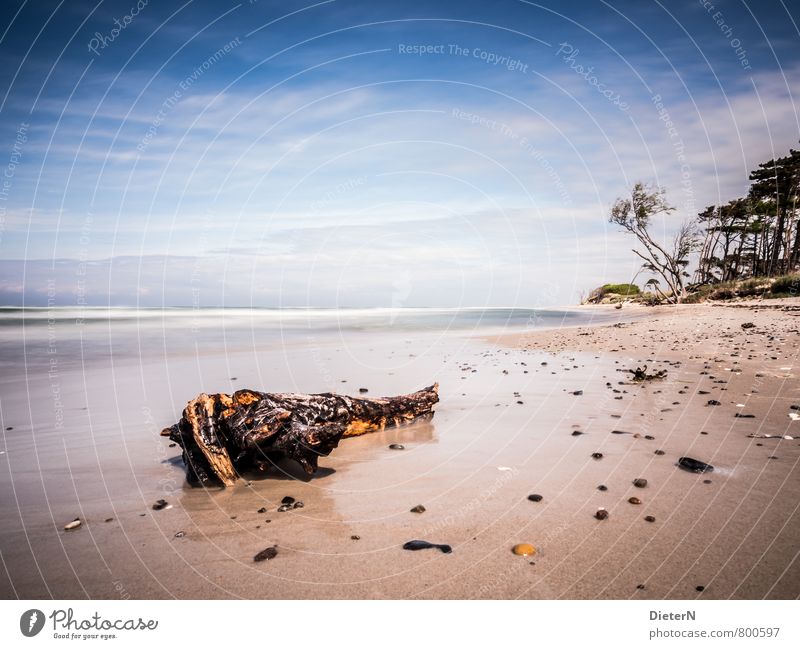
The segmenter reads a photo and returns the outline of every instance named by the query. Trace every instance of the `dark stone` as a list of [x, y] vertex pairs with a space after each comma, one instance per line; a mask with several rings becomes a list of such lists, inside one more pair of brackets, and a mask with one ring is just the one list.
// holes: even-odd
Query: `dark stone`
[[612, 429], [611, 434], [620, 435], [630, 434], [630, 432], [617, 430], [613, 430]]
[[755, 327], [754, 323], [750, 322], [746, 322], [741, 324], [741, 328], [744, 329], [749, 329]]
[[598, 452], [594, 452], [591, 457], [598, 460], [603, 458], [603, 454]]
[[688, 471], [698, 473], [710, 472], [714, 470], [714, 467], [701, 461], [688, 457], [680, 457], [678, 463], [678, 465], [682, 468]]
[[664, 451], [659, 449], [654, 452], [655, 455], [663, 456], [665, 453]]
[[265, 507], [261, 507], [261, 508], [257, 510], [257, 514], [258, 513], [262, 514], [267, 512], [267, 508]]
[[655, 522], [655, 517], [651, 515], [648, 515], [644, 517], [644, 520], [648, 522]]
[[755, 418], [755, 415], [751, 414], [745, 414], [736, 412], [734, 416], [736, 418]]
[[358, 535], [353, 535], [349, 538], [351, 538], [351, 540], [360, 540], [361, 537]]
[[597, 489], [600, 491], [607, 491], [608, 489], [606, 485], [604, 485], [600, 484], [602, 485], [598, 485]]
[[534, 502], [540, 502], [543, 500], [543, 496], [542, 496], [538, 494], [531, 494], [529, 495], [528, 496], [528, 500]]
[[276, 557], [278, 553], [277, 548], [274, 546], [265, 549], [254, 556], [254, 562], [260, 562], [266, 560], [270, 560]]
[[577, 390], [572, 392], [572, 394], [575, 396], [579, 396], [583, 395], [583, 390]]
[[585, 433], [581, 431], [576, 430], [574, 431], [573, 431], [571, 435], [573, 436], [577, 436], [584, 435]]
[[718, 406], [722, 404], [717, 400], [712, 399], [707, 402], [707, 405], [712, 406]]
[[152, 510], [161, 510], [165, 508], [168, 504], [167, 500], [162, 499], [158, 499], [152, 506]]
[[281, 503], [281, 504], [286, 505], [290, 505], [294, 503], [295, 502], [295, 498], [290, 496], [286, 496], [282, 498]]
[[405, 448], [402, 444], [392, 443], [394, 444], [390, 444], [388, 448], [394, 450], [404, 450]]
[[304, 505], [303, 501], [296, 501], [295, 503], [294, 501], [293, 508], [295, 509], [304, 507]]
[[647, 480], [643, 478], [638, 478], [633, 481], [633, 485], [638, 488], [645, 488], [647, 485]]
[[700, 585], [696, 587], [696, 591], [699, 592], [703, 592], [705, 589], [705, 587], [701, 585]]
[[288, 505], [282, 505], [278, 507], [277, 511], [280, 512], [284, 512], [288, 511], [293, 508], [291, 506], [287, 504]]
[[179, 531], [174, 534], [175, 538], [182, 538], [185, 536], [185, 532], [183, 531]]
[[361, 387], [363, 388], [359, 388], [359, 393], [364, 394], [369, 392], [368, 388]]
[[597, 510], [594, 516], [597, 520], [603, 520], [607, 519], [609, 515], [607, 511], [607, 510], [601, 508]]
[[405, 543], [402, 547], [406, 550], [415, 551], [434, 548], [438, 549], [443, 553], [447, 554], [452, 552], [451, 546], [446, 544], [437, 544], [421, 540], [413, 540]]
[[414, 513], [418, 513], [420, 514], [425, 512], [426, 508], [422, 505], [420, 504], [410, 509], [410, 512]]
[[643, 437], [647, 440], [655, 440], [655, 437], [651, 435], [646, 435]]

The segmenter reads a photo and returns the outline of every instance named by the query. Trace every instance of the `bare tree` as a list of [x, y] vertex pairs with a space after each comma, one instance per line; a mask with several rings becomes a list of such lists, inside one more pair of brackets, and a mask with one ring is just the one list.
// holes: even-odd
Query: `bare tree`
[[686, 270], [689, 260], [689, 256], [697, 246], [696, 228], [693, 221], [683, 222], [673, 240], [670, 249], [656, 241], [650, 233], [651, 222], [655, 216], [668, 214], [675, 209], [666, 202], [664, 189], [637, 182], [631, 191], [630, 197], [618, 198], [611, 209], [610, 222], [618, 225], [635, 236], [645, 250], [632, 249], [643, 261], [643, 268], [661, 277], [670, 290], [670, 294], [666, 296], [669, 301], [679, 303], [686, 297], [685, 280], [689, 276]]

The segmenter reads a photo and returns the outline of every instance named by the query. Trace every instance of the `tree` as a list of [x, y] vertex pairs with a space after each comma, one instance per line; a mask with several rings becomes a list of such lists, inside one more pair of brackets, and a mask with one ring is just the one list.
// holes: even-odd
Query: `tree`
[[762, 203], [765, 208], [774, 215], [773, 219], [772, 238], [768, 245], [765, 268], [765, 274], [771, 276], [790, 271], [800, 260], [800, 229], [795, 232], [798, 193], [800, 189], [800, 151], [791, 149], [789, 155], [762, 163], [749, 175], [752, 182], [749, 194], [753, 201]]
[[633, 252], [643, 260], [643, 268], [661, 277], [670, 290], [670, 294], [666, 296], [669, 301], [679, 303], [686, 297], [685, 280], [688, 276], [686, 270], [690, 255], [697, 247], [696, 227], [693, 221], [684, 222], [675, 235], [669, 248], [655, 240], [649, 231], [654, 217], [671, 213], [675, 209], [666, 202], [665, 190], [638, 182], [631, 191], [630, 197], [620, 198], [615, 201], [610, 214], [610, 222], [618, 225], [635, 236], [644, 250], [633, 249]]

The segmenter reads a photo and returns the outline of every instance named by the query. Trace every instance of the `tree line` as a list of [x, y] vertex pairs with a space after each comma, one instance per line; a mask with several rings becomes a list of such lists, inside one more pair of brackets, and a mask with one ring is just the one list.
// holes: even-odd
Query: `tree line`
[[[632, 251], [643, 260], [642, 268], [654, 276], [646, 285], [667, 301], [680, 302], [694, 286], [760, 277], [772, 278], [792, 273], [800, 268], [800, 214], [798, 210], [798, 194], [800, 190], [800, 151], [790, 148], [789, 154], [760, 164], [749, 176], [751, 183], [747, 196], [732, 200], [724, 205], [712, 205], [681, 225], [671, 242], [664, 244], [651, 235], [650, 228], [653, 218], [675, 210], [666, 200], [665, 190], [641, 183], [635, 185], [628, 196], [617, 199], [611, 210], [610, 221], [636, 237], [641, 247]], [[693, 276], [687, 271], [693, 253], [698, 253], [698, 264]]]

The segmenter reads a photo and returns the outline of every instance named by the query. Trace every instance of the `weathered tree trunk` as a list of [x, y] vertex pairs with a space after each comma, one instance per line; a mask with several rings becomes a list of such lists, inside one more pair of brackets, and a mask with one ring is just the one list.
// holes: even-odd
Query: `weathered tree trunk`
[[243, 389], [232, 394], [202, 394], [188, 403], [179, 422], [161, 432], [182, 447], [189, 481], [205, 483], [217, 480], [227, 487], [233, 485], [241, 471], [261, 466], [274, 457], [282, 455], [297, 461], [309, 475], [316, 471], [319, 456], [328, 456], [343, 437], [359, 435], [433, 415], [432, 407], [438, 402], [438, 383], [409, 395], [384, 398], [356, 398], [328, 393], [318, 394], [264, 393]]

